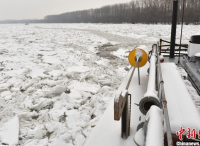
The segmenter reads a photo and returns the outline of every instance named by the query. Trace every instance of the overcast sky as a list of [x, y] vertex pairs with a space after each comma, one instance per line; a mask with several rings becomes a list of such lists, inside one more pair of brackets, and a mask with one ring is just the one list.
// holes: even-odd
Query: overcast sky
[[0, 20], [13, 19], [42, 19], [44, 16], [52, 14], [58, 14], [71, 11], [87, 9], [93, 8], [97, 8], [106, 5], [121, 3], [130, 2], [130, 0], [0, 0]]

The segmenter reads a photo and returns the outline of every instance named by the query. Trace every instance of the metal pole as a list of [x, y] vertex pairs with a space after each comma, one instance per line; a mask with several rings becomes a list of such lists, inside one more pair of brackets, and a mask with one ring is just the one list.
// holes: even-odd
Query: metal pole
[[130, 83], [132, 79], [133, 75], [135, 71], [135, 70], [138, 60], [137, 61], [134, 67], [128, 82], [126, 88], [125, 88], [127, 91], [130, 85]]
[[140, 76], [139, 65], [139, 61], [137, 62], [138, 66], [138, 80], [140, 86]]
[[184, 12], [184, 8], [185, 0], [183, 0], [183, 4], [182, 9], [183, 9], [182, 16], [182, 21], [181, 30], [180, 43], [179, 52], [178, 65], [180, 62], [180, 54], [182, 42], [182, 34], [183, 26]]
[[171, 38], [170, 53], [170, 58], [174, 58], [175, 45], [176, 37], [176, 32], [177, 18], [178, 6], [178, 2], [179, 1], [175, 0], [173, 2], [173, 8], [172, 23], [171, 34]]
[[162, 39], [160, 39], [160, 42], [158, 46], [159, 46], [159, 55], [161, 55], [161, 51], [162, 43]]
[[[162, 77], [162, 73], [160, 63], [160, 59], [158, 53], [158, 50], [156, 49], [157, 51], [156, 51], [158, 56], [157, 61], [157, 73], [158, 83], [157, 81], [158, 85], [158, 89], [159, 93], [158, 93], [160, 101], [162, 104], [162, 106], [164, 114], [164, 118], [166, 125], [167, 138], [168, 146], [173, 146], [171, 131], [169, 118], [167, 106], [167, 101], [165, 95], [164, 86], [164, 82]], [[156, 46], [156, 48], [157, 48], [156, 44], [154, 47]]]

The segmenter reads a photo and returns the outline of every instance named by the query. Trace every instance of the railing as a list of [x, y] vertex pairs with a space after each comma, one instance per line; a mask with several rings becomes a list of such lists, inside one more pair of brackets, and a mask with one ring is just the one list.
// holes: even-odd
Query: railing
[[[121, 119], [121, 137], [125, 139], [127, 139], [130, 134], [130, 130], [131, 104], [130, 100], [131, 96], [128, 92], [128, 89], [134, 73], [136, 66], [138, 63], [140, 59], [138, 58], [136, 58], [136, 63], [134, 67], [132, 70], [131, 74], [125, 89], [123, 90], [122, 91], [120, 94], [116, 95], [114, 102], [114, 120], [118, 120], [117, 121]], [[159, 103], [158, 105], [163, 112], [165, 124], [166, 126], [167, 140], [168, 146], [173, 146], [172, 136], [171, 131], [169, 118], [167, 106], [167, 101], [165, 97], [164, 84], [164, 80], [163, 82], [161, 67], [160, 63], [159, 50], [158, 51], [159, 42], [158, 44], [154, 44], [152, 47], [152, 53], [154, 56], [154, 58], [150, 61], [153, 61], [155, 63], [153, 68], [150, 68], [156, 70], [154, 74], [153, 73], [154, 77], [149, 76], [149, 78], [153, 78], [151, 79], [158, 81], [156, 82], [149, 82], [152, 84], [156, 84], [157, 82], [157, 90], [158, 92], [157, 99]], [[146, 121], [143, 126], [144, 132], [145, 133], [147, 133], [147, 129], [148, 121]]]
[[[170, 52], [170, 48], [166, 49], [161, 48], [164, 47], [170, 47], [171, 42], [161, 39], [160, 40], [158, 45], [159, 47], [159, 54], [164, 53], [169, 53]], [[187, 51], [188, 49], [187, 50], [188, 46], [187, 44], [181, 44], [183, 45], [177, 44], [174, 45], [178, 47], [179, 47], [179, 49], [175, 49], [175, 51]], [[169, 43], [165, 45], [162, 45], [163, 41], [165, 43]], [[180, 46], [184, 48], [186, 49], [181, 49], [180, 50]], [[178, 54], [180, 53], [176, 53], [176, 52], [173, 54]], [[180, 54], [182, 54], [181, 52]]]
[[160, 63], [160, 61], [158, 49], [159, 43], [157, 45], [155, 44], [154, 43], [153, 48], [156, 50], [157, 54], [157, 78], [158, 92], [158, 96], [160, 100], [160, 108], [163, 109], [164, 118], [166, 126], [167, 138], [168, 146], [173, 146], [172, 137], [171, 131], [169, 118], [167, 106], [167, 101], [165, 97], [164, 85], [164, 81], [163, 81], [161, 68]]

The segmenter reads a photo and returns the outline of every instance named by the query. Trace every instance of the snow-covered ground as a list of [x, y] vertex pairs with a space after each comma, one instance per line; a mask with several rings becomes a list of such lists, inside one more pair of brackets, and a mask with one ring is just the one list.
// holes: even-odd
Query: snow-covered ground
[[197, 92], [195, 88], [194, 88], [189, 80], [187, 80], [188, 76], [186, 71], [181, 67], [179, 67], [181, 66], [177, 67], [177, 69], [179, 72], [184, 81], [184, 82], [189, 93], [190, 94], [193, 101], [198, 111], [198, 112], [200, 116], [200, 97]]
[[[127, 56], [127, 52], [133, 49], [136, 45], [143, 44], [150, 46], [160, 38], [169, 40], [170, 34], [170, 25], [116, 24], [32, 24], [28, 25], [16, 24], [14, 25], [0, 25], [0, 126], [0, 134], [2, 143], [13, 145], [38, 146], [81, 146], [85, 139], [97, 123], [107, 106], [124, 76], [126, 75], [128, 66]], [[200, 26], [184, 25], [183, 42], [187, 43], [191, 35], [198, 33]], [[100, 49], [111, 49], [113, 55], [118, 56], [113, 58], [103, 58], [96, 54]], [[179, 30], [180, 26], [178, 26], [178, 36], [179, 38]]]

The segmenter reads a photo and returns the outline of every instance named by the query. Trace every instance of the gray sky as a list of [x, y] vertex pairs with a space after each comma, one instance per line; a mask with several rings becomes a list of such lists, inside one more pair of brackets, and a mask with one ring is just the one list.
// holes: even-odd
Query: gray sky
[[121, 3], [130, 2], [130, 0], [0, 0], [0, 20], [13, 19], [42, 19], [44, 16], [54, 14], [58, 14], [71, 11], [87, 9], [93, 8], [97, 8], [105, 5]]

